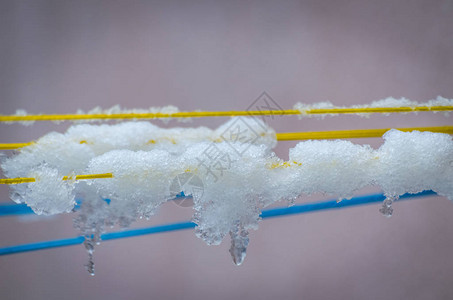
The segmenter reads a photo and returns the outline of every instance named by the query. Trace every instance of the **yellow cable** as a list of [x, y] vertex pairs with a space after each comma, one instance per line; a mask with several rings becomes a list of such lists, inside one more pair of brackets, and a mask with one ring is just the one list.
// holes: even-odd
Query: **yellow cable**
[[46, 121], [82, 120], [97, 119], [143, 119], [166, 118], [210, 117], [246, 116], [279, 115], [329, 114], [349, 114], [364, 113], [368, 114], [373, 113], [396, 113], [422, 111], [453, 111], [453, 106], [417, 106], [413, 107], [378, 107], [374, 108], [370, 107], [362, 108], [339, 108], [317, 109], [308, 109], [302, 112], [298, 110], [283, 110], [249, 111], [201, 111], [187, 112], [165, 113], [130, 113], [108, 114], [54, 114], [32, 115], [0, 115], [0, 122]]
[[[100, 174], [93, 174], [81, 175], [77, 175], [75, 176], [75, 180], [83, 180], [94, 179], [109, 178], [113, 178], [113, 174], [111, 173], [104, 173]], [[61, 179], [64, 180], [70, 180], [74, 178], [70, 176], [69, 176], [65, 176]]]
[[5, 179], [0, 179], [0, 184], [17, 184], [30, 182], [34, 182], [36, 181], [35, 178], [9, 178]]
[[[99, 179], [102, 178], [113, 178], [113, 174], [111, 173], [104, 173], [102, 174], [95, 174], [81, 175], [77, 175], [75, 176], [75, 180]], [[0, 179], [0, 184], [17, 184], [30, 182], [34, 182], [37, 180], [34, 178], [9, 178], [5, 179]], [[74, 178], [70, 176], [65, 176], [61, 179], [64, 180], [70, 180]]]
[[[276, 135], [277, 140], [281, 141], [290, 140], [322, 139], [331, 139], [354, 138], [367, 138], [380, 137], [387, 131], [391, 128], [385, 128], [383, 129], [364, 129], [352, 130], [330, 131], [304, 132], [278, 133]], [[401, 128], [397, 128], [398, 130], [403, 131], [427, 131], [441, 133], [453, 134], [453, 126], [439, 126], [435, 127], [421, 127]], [[8, 150], [17, 149], [22, 147], [29, 146], [35, 142], [30, 142], [28, 143], [21, 143], [7, 144], [9, 143], [0, 144], [0, 150]]]
[[12, 150], [25, 147], [30, 145], [34, 143], [35, 142], [30, 142], [26, 143], [0, 143], [0, 150]]
[[[367, 129], [347, 130], [331, 131], [309, 132], [277, 133], [277, 140], [281, 141], [288, 140], [295, 140], [318, 139], [332, 139], [355, 138], [368, 138], [379, 137], [392, 128], [387, 128], [383, 129]], [[427, 131], [441, 133], [453, 134], [453, 126], [441, 126], [437, 127], [424, 127], [402, 128], [397, 128], [398, 130], [407, 132], [416, 130], [419, 131]]]

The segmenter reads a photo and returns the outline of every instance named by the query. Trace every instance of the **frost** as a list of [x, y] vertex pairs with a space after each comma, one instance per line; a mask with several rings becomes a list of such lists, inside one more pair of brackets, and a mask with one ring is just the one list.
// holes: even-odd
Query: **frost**
[[408, 133], [392, 129], [383, 136], [385, 142], [379, 149], [376, 154], [379, 162], [374, 170], [374, 180], [383, 190], [386, 195], [398, 196], [407, 193], [417, 193], [422, 191], [431, 189], [437, 193], [446, 196], [453, 201], [453, 167], [449, 164], [453, 159], [452, 139], [450, 135], [437, 133], [415, 131]]
[[[96, 107], [86, 112], [82, 110], [78, 110], [76, 114], [105, 114], [109, 115], [116, 114], [145, 114], [149, 113], [154, 114], [171, 114], [179, 112], [179, 110], [176, 106], [170, 105], [162, 107], [151, 107], [147, 109], [127, 109], [123, 108], [119, 105], [115, 105], [110, 108], [106, 109], [102, 109], [101, 107]], [[190, 121], [190, 118], [177, 118], [179, 121], [186, 122]], [[165, 123], [175, 118], [162, 118], [161, 120]], [[93, 119], [88, 122], [99, 122], [103, 120], [100, 120]], [[86, 119], [81, 121], [76, 121], [79, 123], [85, 123], [88, 121]]]
[[61, 180], [63, 176], [56, 170], [45, 165], [43, 165], [34, 169], [29, 173], [28, 177], [32, 177], [36, 179], [36, 182], [29, 183], [22, 196], [27, 205], [31, 207], [36, 214], [50, 215], [65, 212], [70, 212], [75, 204], [74, 195], [74, 182], [69, 180], [65, 181]]
[[[436, 99], [430, 100], [424, 103], [421, 103], [404, 98], [397, 99], [392, 97], [388, 97], [380, 100], [374, 101], [370, 104], [362, 105], [355, 105], [351, 106], [350, 108], [375, 108], [408, 107], [425, 106], [429, 107], [438, 106], [453, 106], [453, 99], [448, 99], [438, 96]], [[293, 109], [300, 111], [299, 119], [306, 117], [324, 118], [326, 116], [336, 116], [339, 114], [308, 114], [307, 111], [314, 109], [322, 109], [345, 108], [349, 108], [349, 107], [343, 106], [335, 106], [330, 102], [320, 102], [311, 104], [307, 104], [299, 102], [294, 105]], [[357, 113], [355, 114], [363, 117], [367, 117], [371, 114], [367, 113]], [[449, 112], [445, 112], [445, 116], [449, 116]], [[390, 115], [387, 113], [383, 115]]]
[[[5, 124], [13, 124], [18, 123], [25, 126], [30, 126], [34, 124], [36, 122], [34, 121], [22, 121], [18, 122], [14, 121], [6, 121]], [[23, 109], [19, 109], [17, 110], [16, 110], [15, 114], [12, 115], [14, 116], [24, 116], [28, 115], [27, 111]]]
[[435, 99], [431, 100], [426, 103], [426, 105], [431, 107], [432, 106], [453, 106], [453, 99], [449, 99], [439, 96]]
[[363, 146], [353, 144], [347, 141], [308, 141], [297, 144], [294, 148], [290, 149], [289, 158], [293, 161], [302, 163], [301, 168], [287, 169], [287, 172], [295, 172], [294, 181], [288, 185], [298, 187], [300, 192], [308, 195], [318, 192], [322, 192], [336, 196], [340, 198], [351, 198], [354, 192], [367, 185], [372, 181], [373, 173], [371, 170], [375, 169], [378, 161], [374, 150], [368, 145]]
[[[170, 105], [162, 107], [150, 107], [147, 109], [129, 109], [123, 108], [119, 105], [115, 105], [111, 107], [106, 109], [102, 109], [101, 107], [96, 107], [86, 112], [80, 109], [74, 114], [79, 115], [92, 115], [101, 114], [105, 115], [122, 114], [172, 114], [180, 112], [176, 106]], [[121, 119], [97, 118], [92, 119], [79, 119], [67, 120], [76, 123], [82, 123], [103, 122], [107, 120], [117, 120], [121, 121]], [[187, 118], [185, 117], [181, 118], [169, 117], [164, 118], [159, 118], [162, 122], [166, 124], [171, 120], [175, 119], [180, 122], [191, 122], [191, 118]], [[33, 125], [36, 121], [5, 121], [4, 124], [14, 124], [18, 123], [22, 125], [27, 126]], [[13, 116], [42, 115], [40, 114], [32, 114], [23, 109], [18, 109]], [[53, 123], [59, 124], [63, 122], [62, 120], [54, 120]]]
[[329, 109], [338, 108], [329, 101], [323, 101], [325, 102], [321, 102], [309, 104], [298, 102], [293, 106], [293, 109], [296, 110], [300, 111], [299, 119], [303, 118], [304, 117], [314, 117], [323, 118], [326, 116], [336, 116], [339, 114], [322, 114], [316, 115], [308, 114], [307, 111], [315, 109]]

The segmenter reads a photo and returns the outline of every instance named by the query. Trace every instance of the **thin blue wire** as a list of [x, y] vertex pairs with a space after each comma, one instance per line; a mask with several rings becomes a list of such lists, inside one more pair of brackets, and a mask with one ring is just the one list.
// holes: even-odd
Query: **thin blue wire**
[[[0, 203], [0, 217], [24, 215], [34, 214], [33, 210], [25, 204]], [[80, 209], [80, 206], [82, 201], [80, 199], [76, 199], [76, 204], [74, 207], [75, 211], [76, 210]], [[108, 202], [109, 204], [110, 200], [111, 199], [105, 199], [104, 201]]]
[[[5, 203], [1, 203], [0, 206], [0, 217], [5, 217], [23, 215], [27, 215], [34, 214], [33, 210], [25, 204], [23, 203], [19, 204]], [[82, 203], [82, 201], [80, 200], [76, 200], [76, 205], [74, 205], [74, 210], [79, 210]], [[104, 201], [109, 201], [110, 204], [110, 199], [106, 199]], [[43, 216], [41, 217], [45, 217], [47, 216]]]
[[[296, 205], [291, 207], [277, 208], [264, 210], [261, 215], [263, 219], [311, 212], [332, 209], [339, 209], [347, 207], [367, 204], [384, 201], [385, 196], [381, 194], [372, 194], [363, 196], [355, 197], [349, 200], [345, 200], [338, 203], [334, 200]], [[187, 220], [186, 222], [175, 223], [150, 227], [146, 228], [127, 230], [118, 232], [106, 233], [101, 235], [101, 239], [105, 241], [151, 234], [194, 228], [196, 224]], [[5, 255], [31, 251], [68, 246], [80, 244], [86, 239], [82, 236], [73, 238], [41, 242], [0, 248], [0, 256]], [[425, 191], [417, 194], [406, 194], [400, 197], [400, 200], [419, 197], [437, 195], [431, 191]]]
[[0, 217], [7, 216], [20, 215], [33, 214], [33, 213], [32, 209], [25, 204], [19, 204], [1, 203], [0, 206]]
[[[25, 204], [5, 203], [0, 203], [0, 217], [4, 217], [21, 215], [25, 215], [34, 214], [33, 210]], [[76, 199], [76, 204], [74, 208], [76, 210], [80, 209], [80, 206], [82, 202], [82, 199]], [[181, 191], [181, 194], [176, 195], [175, 199], [171, 199], [174, 200], [183, 197], [185, 197], [183, 193]], [[109, 199], [104, 199], [104, 201], [108, 204], [110, 204], [111, 200]]]

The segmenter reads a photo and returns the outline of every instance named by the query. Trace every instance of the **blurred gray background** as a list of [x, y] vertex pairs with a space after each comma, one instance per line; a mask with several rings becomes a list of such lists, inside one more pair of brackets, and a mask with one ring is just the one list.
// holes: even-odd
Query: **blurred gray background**
[[[441, 95], [453, 99], [453, 0], [351, 1], [43, 1], [1, 0], [0, 5], [0, 114], [12, 114], [19, 108], [34, 113], [69, 113], [98, 106], [105, 108], [118, 104], [128, 108], [143, 108], [173, 104], [184, 110], [244, 110], [265, 90], [283, 109], [290, 109], [297, 100], [307, 103], [329, 100], [338, 106], [365, 103], [391, 96], [425, 101]], [[442, 196], [395, 203], [395, 216], [388, 220], [379, 214], [379, 204], [262, 221], [258, 231], [252, 232], [246, 260], [241, 267], [234, 266], [228, 253], [229, 238], [220, 246], [206, 246], [191, 230], [105, 242], [95, 251], [96, 277], [89, 276], [84, 267], [88, 257], [82, 245], [0, 257], [0, 299], [360, 299], [453, 299], [452, 226], [453, 204]], [[452, 117], [429, 113], [370, 117], [342, 116], [321, 120], [279, 116], [267, 121], [277, 132], [419, 126], [452, 125]], [[0, 247], [10, 245], [77, 236], [72, 226], [72, 214], [49, 218], [0, 218]], [[30, 127], [0, 124], [0, 142], [23, 142], [35, 139], [52, 130], [64, 132], [70, 124], [41, 122]], [[142, 227], [189, 219], [193, 211], [168, 202], [151, 221], [139, 221], [132, 227]], [[169, 126], [219, 126], [226, 118], [204, 118], [182, 125], [174, 121]], [[280, 157], [287, 158], [288, 152], [297, 142], [280, 142], [276, 150]], [[382, 139], [359, 139], [353, 141], [379, 147]], [[0, 186], [0, 202], [8, 202], [8, 187]], [[327, 198], [321, 195], [297, 200], [301, 203]], [[370, 187], [358, 194], [379, 191]]]

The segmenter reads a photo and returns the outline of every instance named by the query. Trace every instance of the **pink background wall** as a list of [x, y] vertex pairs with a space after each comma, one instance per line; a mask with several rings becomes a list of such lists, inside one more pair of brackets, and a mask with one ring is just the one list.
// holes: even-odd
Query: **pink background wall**
[[[282, 108], [290, 108], [297, 100], [308, 103], [329, 100], [338, 105], [366, 103], [390, 96], [426, 101], [440, 95], [453, 99], [453, 1], [269, 1], [160, 1], [4, 1], [0, 2], [0, 114], [11, 114], [21, 107], [32, 113], [67, 113], [100, 105], [105, 108], [118, 104], [132, 109], [173, 104], [184, 110], [226, 110], [247, 108], [260, 93], [266, 90]], [[87, 256], [82, 246], [78, 246], [0, 257], [0, 299], [168, 299], [172, 298], [197, 299], [453, 299], [453, 237], [453, 204], [442, 196], [396, 203], [394, 218], [384, 219], [375, 205], [262, 221], [258, 231], [252, 233], [247, 258], [241, 267], [234, 266], [228, 253], [229, 239], [220, 246], [207, 246], [190, 231], [185, 231], [106, 242], [96, 249], [96, 277], [90, 277], [83, 267]], [[429, 113], [414, 115], [373, 116], [369, 119], [343, 116], [321, 120], [280, 117], [268, 122], [279, 132], [314, 130], [451, 125], [453, 118]], [[71, 214], [47, 219], [0, 218], [0, 246], [76, 236]], [[52, 130], [63, 132], [70, 124], [54, 124], [45, 122], [29, 127], [18, 125], [0, 125], [0, 142], [23, 142], [35, 139]], [[136, 223], [135, 228], [189, 219], [192, 211], [169, 202], [154, 219]], [[296, 142], [281, 142], [275, 152], [284, 159]], [[217, 126], [226, 119], [194, 120], [193, 125]], [[8, 202], [8, 187], [0, 186], [0, 201]], [[353, 142], [380, 145], [382, 139], [360, 139]], [[298, 199], [298, 203], [324, 198], [319, 195], [310, 198]]]

